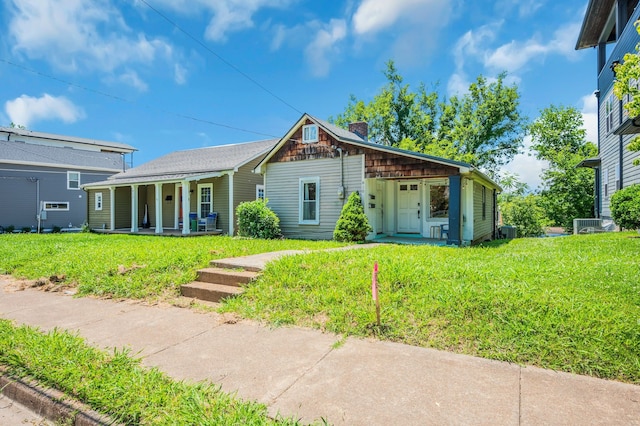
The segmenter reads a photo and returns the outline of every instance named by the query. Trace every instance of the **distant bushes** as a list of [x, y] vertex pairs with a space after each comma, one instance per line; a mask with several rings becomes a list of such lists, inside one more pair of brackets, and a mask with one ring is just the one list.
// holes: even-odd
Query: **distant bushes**
[[279, 219], [275, 213], [267, 207], [267, 200], [258, 199], [254, 201], [240, 203], [236, 209], [238, 233], [241, 236], [253, 238], [270, 239], [281, 238], [281, 232], [279, 224]]

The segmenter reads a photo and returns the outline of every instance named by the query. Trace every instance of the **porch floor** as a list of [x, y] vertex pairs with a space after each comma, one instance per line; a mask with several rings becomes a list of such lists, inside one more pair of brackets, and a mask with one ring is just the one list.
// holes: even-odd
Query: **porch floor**
[[390, 243], [394, 244], [415, 245], [423, 245], [446, 246], [447, 239], [425, 238], [418, 234], [396, 234], [392, 235], [380, 234], [370, 242], [377, 243]]
[[141, 228], [136, 232], [131, 232], [131, 228], [122, 228], [113, 230], [97, 229], [92, 229], [92, 232], [106, 234], [119, 234], [142, 235], [170, 236], [175, 237], [188, 237], [193, 236], [216, 235], [222, 235], [223, 231], [221, 229], [210, 231], [192, 231], [188, 234], [182, 234], [182, 229], [163, 229], [163, 233], [159, 234], [155, 234], [155, 228], [147, 228], [145, 229]]

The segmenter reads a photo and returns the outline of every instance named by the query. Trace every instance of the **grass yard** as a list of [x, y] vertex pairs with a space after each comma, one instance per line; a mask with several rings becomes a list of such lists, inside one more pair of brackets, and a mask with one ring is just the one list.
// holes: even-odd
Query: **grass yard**
[[[521, 239], [465, 249], [422, 246], [385, 246], [368, 250], [323, 252], [284, 258], [270, 265], [259, 280], [250, 285], [242, 297], [228, 301], [222, 309], [278, 325], [289, 324], [314, 327], [346, 335], [367, 336], [495, 359], [640, 384], [640, 237], [631, 233], [612, 233], [596, 235], [535, 239]], [[376, 326], [375, 308], [371, 296], [371, 274], [374, 262], [378, 260], [382, 326]]]
[[16, 327], [8, 320], [0, 320], [0, 364], [4, 365], [8, 373], [18, 377], [28, 376], [84, 402], [98, 412], [108, 415], [117, 422], [124, 424], [157, 425], [259, 425], [282, 424], [287, 425], [300, 424], [294, 419], [281, 418], [269, 419], [265, 405], [245, 401], [221, 391], [219, 387], [204, 383], [192, 384], [174, 381], [156, 369], [148, 369], [140, 366], [140, 360], [132, 357], [125, 351], [105, 352], [88, 346], [82, 338], [70, 333], [56, 330], [46, 333], [27, 326]]
[[192, 238], [94, 234], [83, 233], [79, 234], [0, 234], [0, 274], [10, 274], [18, 278], [35, 279], [65, 274], [65, 282], [77, 287], [80, 294], [91, 294], [104, 297], [148, 299], [163, 299], [179, 296], [179, 285], [195, 280], [197, 269], [208, 266], [210, 260], [229, 257], [234, 257], [287, 249], [318, 249], [345, 245], [333, 242], [318, 242], [291, 240], [281, 240], [265, 241], [216, 236], [205, 236]]

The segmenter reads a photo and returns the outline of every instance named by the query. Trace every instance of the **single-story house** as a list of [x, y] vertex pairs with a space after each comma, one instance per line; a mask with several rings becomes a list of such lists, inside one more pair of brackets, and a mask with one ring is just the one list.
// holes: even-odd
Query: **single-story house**
[[256, 166], [255, 172], [264, 175], [265, 193], [269, 206], [279, 217], [282, 231], [285, 237], [307, 239], [330, 239], [343, 206], [351, 192], [358, 191], [362, 198], [365, 212], [373, 229], [368, 238], [403, 235], [438, 239], [446, 237], [447, 244], [460, 245], [476, 243], [497, 237], [497, 193], [502, 189], [494, 181], [469, 164], [373, 143], [367, 141], [368, 128], [366, 123], [353, 123], [348, 131], [304, 113], [296, 123]]
[[112, 176], [108, 179], [82, 186], [88, 195], [88, 208], [89, 226], [93, 229], [101, 229], [113, 231], [120, 229], [137, 232], [144, 226], [152, 227], [157, 234], [162, 234], [165, 229], [181, 230], [182, 234], [191, 234], [191, 216], [203, 220], [211, 213], [217, 213], [216, 229], [225, 234], [234, 235], [235, 210], [239, 203], [264, 197], [263, 179], [261, 175], [251, 172], [264, 156], [279, 141], [275, 139], [254, 142], [177, 151]]
[[4, 229], [14, 227], [16, 231], [29, 227], [33, 232], [51, 230], [58, 227], [64, 230], [78, 230], [87, 219], [87, 202], [86, 195], [81, 189], [81, 185], [106, 179], [110, 176], [120, 172], [127, 167], [126, 157], [134, 152], [135, 148], [126, 144], [35, 131], [17, 128], [0, 127], [0, 220], [0, 226]]

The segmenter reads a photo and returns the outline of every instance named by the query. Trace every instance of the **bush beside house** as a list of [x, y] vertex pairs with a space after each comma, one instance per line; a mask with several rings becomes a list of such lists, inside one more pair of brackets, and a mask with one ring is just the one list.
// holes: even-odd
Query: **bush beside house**
[[612, 217], [617, 225], [625, 229], [640, 229], [640, 184], [635, 184], [617, 191], [612, 195], [610, 205]]
[[281, 238], [281, 231], [279, 225], [279, 219], [275, 213], [267, 207], [267, 200], [258, 199], [254, 201], [240, 203], [236, 210], [238, 231], [238, 235], [245, 237], [267, 239]]
[[342, 242], [363, 242], [368, 234], [372, 229], [365, 214], [361, 199], [357, 192], [352, 192], [346, 203], [343, 207], [334, 231], [334, 240]]

